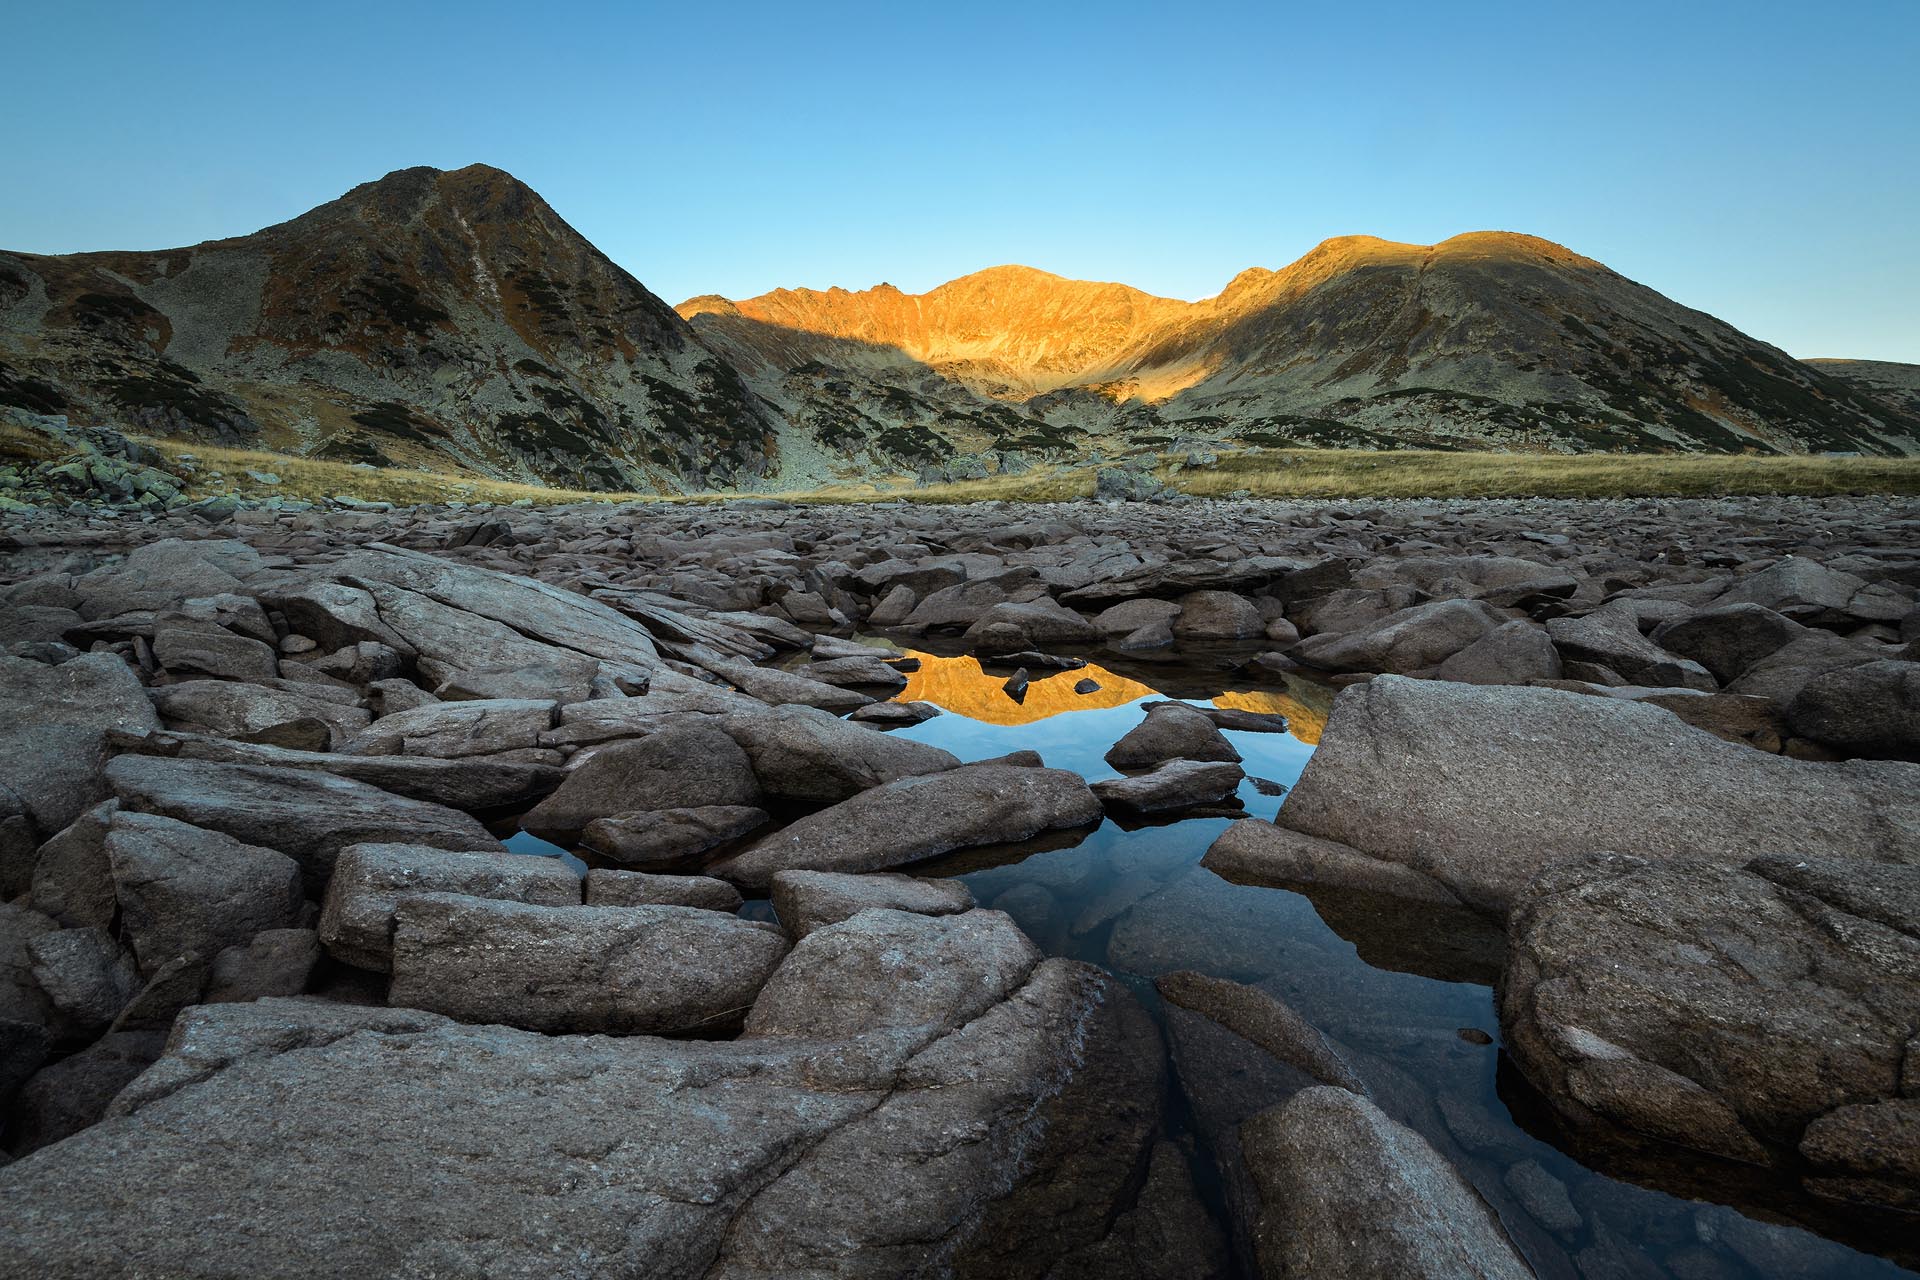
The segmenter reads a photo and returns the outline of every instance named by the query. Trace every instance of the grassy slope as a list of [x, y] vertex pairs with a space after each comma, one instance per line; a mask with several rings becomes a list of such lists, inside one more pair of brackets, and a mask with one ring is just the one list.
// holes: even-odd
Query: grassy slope
[[[1246, 490], [1254, 496], [1352, 499], [1400, 497], [1619, 497], [1861, 494], [1920, 495], [1920, 459], [1691, 455], [1554, 455], [1324, 450], [1261, 450], [1225, 455], [1211, 468], [1161, 469], [1161, 478], [1190, 493], [1214, 497]], [[360, 469], [346, 464], [274, 454], [150, 440], [162, 452], [193, 454], [199, 471], [187, 488], [191, 496], [230, 492], [251, 496], [314, 500], [338, 495], [403, 504], [452, 501], [567, 503], [585, 501], [682, 500], [645, 495], [559, 490], [422, 471]], [[1023, 474], [913, 489], [839, 486], [780, 496], [798, 500], [829, 503], [886, 500], [945, 503], [994, 499], [1040, 501], [1091, 497], [1094, 472], [1085, 468], [1051, 468]], [[278, 486], [261, 485], [245, 476], [248, 470], [273, 473], [282, 479]]]

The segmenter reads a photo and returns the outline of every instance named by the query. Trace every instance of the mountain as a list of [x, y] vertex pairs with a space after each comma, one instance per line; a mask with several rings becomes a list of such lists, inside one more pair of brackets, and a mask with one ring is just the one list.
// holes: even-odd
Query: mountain
[[418, 167], [392, 173], [288, 222], [249, 235], [172, 250], [43, 256], [0, 252], [0, 404], [147, 431], [371, 463], [452, 467], [494, 477], [598, 488], [725, 486], [752, 480], [771, 468], [780, 420], [671, 308], [587, 242], [528, 187], [498, 169], [475, 165], [454, 172]]
[[991, 267], [915, 296], [885, 284], [861, 291], [784, 289], [737, 302], [709, 294], [671, 308], [577, 233], [534, 191], [499, 169], [402, 169], [273, 228], [181, 249], [49, 256], [0, 252], [0, 405], [128, 430], [378, 465], [400, 465], [564, 486], [648, 490], [791, 488], [905, 472], [968, 475], [1053, 459], [1275, 445], [1593, 450], [1920, 452], [1920, 382], [1910, 365], [1799, 361], [1545, 239], [1487, 231], [1420, 247], [1356, 235], [1327, 241], [1287, 268], [1244, 270], [1215, 297], [1193, 303], [1017, 266]]
[[737, 302], [709, 296], [683, 302], [678, 310], [771, 401], [826, 428], [855, 412], [840, 430], [878, 441], [907, 429], [941, 429], [961, 448], [983, 433], [994, 448], [1066, 446], [1117, 433], [1139, 444], [1186, 436], [1242, 443], [1554, 449], [1908, 453], [1920, 448], [1920, 411], [1875, 384], [1808, 365], [1554, 243], [1525, 235], [1480, 231], [1423, 247], [1356, 235], [1326, 241], [1283, 270], [1244, 270], [1219, 295], [1194, 304], [1018, 267], [996, 267], [912, 296], [886, 284], [862, 292], [782, 290]]
[[1862, 392], [1915, 416], [1920, 416], [1920, 365], [1900, 362], [1822, 358], [1814, 358], [1805, 361], [1821, 372], [1852, 386]]

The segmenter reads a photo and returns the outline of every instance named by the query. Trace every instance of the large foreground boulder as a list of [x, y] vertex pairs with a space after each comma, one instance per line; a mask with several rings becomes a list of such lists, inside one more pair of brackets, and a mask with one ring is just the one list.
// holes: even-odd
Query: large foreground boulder
[[1844, 1197], [1920, 1207], [1920, 1170], [1889, 1168], [1881, 1158], [1899, 1133], [1893, 1104], [1911, 1092], [1914, 1010], [1920, 1009], [1920, 868], [1798, 857], [1759, 857], [1742, 866], [1690, 859], [1663, 862], [1599, 853], [1549, 868], [1526, 888], [1509, 920], [1510, 961], [1499, 992], [1501, 1017], [1513, 1059], [1565, 1116], [1586, 1127], [1629, 1132], [1751, 1163], [1772, 1164], [1806, 1140], [1831, 1179], [1850, 1180]]
[[1062, 770], [999, 764], [980, 764], [891, 782], [805, 817], [764, 838], [712, 869], [712, 873], [749, 887], [765, 888], [776, 872], [790, 869], [861, 872], [907, 865], [957, 849], [1024, 840], [1047, 831], [1089, 825], [1101, 819], [1102, 805], [1079, 775]]
[[[102, 1241], [150, 1275], [174, 1277], [450, 1276], [875, 1277], [936, 1273], [981, 1230], [985, 1208], [1000, 1202], [1018, 1222], [1024, 1195], [1051, 1192], [1022, 1179], [1054, 1116], [1050, 1104], [1091, 1069], [1095, 1022], [1123, 993], [1091, 967], [1053, 959], [966, 1024], [946, 1027], [918, 1053], [849, 1059], [846, 1043], [780, 1035], [728, 1042], [543, 1035], [499, 1026], [464, 1026], [430, 1013], [277, 999], [188, 1010], [161, 1061], [116, 1100], [105, 1121], [0, 1172], [0, 1275], [71, 1277], [102, 1274]], [[1084, 1206], [1094, 1239], [1130, 1205], [1110, 1196]]]
[[1738, 864], [1768, 853], [1920, 864], [1920, 765], [1871, 761], [1824, 764], [1785, 759], [1722, 740], [1655, 706], [1546, 689], [1466, 686], [1383, 677], [1342, 692], [1318, 748], [1279, 815], [1282, 825], [1424, 870], [1476, 905], [1501, 910], [1540, 868], [1561, 857], [1624, 848], [1649, 858], [1701, 857]]
[[1256, 1237], [1261, 1274], [1271, 1280], [1328, 1280], [1363, 1276], [1392, 1277], [1396, 1280], [1532, 1280], [1534, 1273], [1520, 1258], [1488, 1206], [1465, 1180], [1415, 1131], [1393, 1120], [1367, 1099], [1345, 1089], [1321, 1086], [1302, 1090], [1287, 1102], [1249, 1120], [1242, 1128], [1242, 1149], [1259, 1191], [1262, 1210]]

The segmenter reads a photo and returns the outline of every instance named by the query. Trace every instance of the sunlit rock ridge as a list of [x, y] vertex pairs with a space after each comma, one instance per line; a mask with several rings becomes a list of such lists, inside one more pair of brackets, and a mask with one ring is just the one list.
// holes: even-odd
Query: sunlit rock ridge
[[1330, 240], [1283, 269], [1248, 268], [1214, 297], [1190, 303], [1010, 265], [968, 275], [916, 296], [884, 284], [864, 291], [784, 289], [737, 302], [701, 296], [678, 307], [704, 337], [778, 397], [823, 414], [817, 393], [824, 370], [848, 383], [860, 407], [952, 393], [942, 383], [1007, 405], [1051, 428], [1027, 427], [1033, 437], [1120, 424], [1136, 434], [1160, 430], [1267, 443], [1465, 446], [1613, 450], [1913, 452], [1920, 425], [1912, 407], [1867, 382], [1812, 367], [1550, 241], [1506, 232], [1474, 232], [1428, 247], [1353, 235]]
[[509, 173], [481, 166], [401, 169], [291, 220], [248, 235], [175, 249], [46, 255], [0, 252], [0, 411], [66, 416], [72, 423], [360, 463], [599, 490], [681, 491], [761, 489], [1182, 449], [1302, 445], [1598, 451], [1920, 452], [1920, 381], [1913, 366], [1843, 361], [1802, 362], [1544, 239], [1484, 231], [1421, 247], [1355, 235], [1327, 241], [1288, 267], [1243, 270], [1216, 296], [1193, 303], [1018, 266], [992, 267], [915, 296], [895, 288], [782, 290], [739, 301], [704, 295], [670, 308]]

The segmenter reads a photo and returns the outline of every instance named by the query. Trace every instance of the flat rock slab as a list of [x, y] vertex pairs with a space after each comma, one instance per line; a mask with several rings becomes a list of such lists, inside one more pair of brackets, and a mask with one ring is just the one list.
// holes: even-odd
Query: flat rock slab
[[857, 874], [797, 870], [777, 872], [771, 881], [771, 900], [783, 926], [794, 938], [802, 938], [822, 927], [840, 922], [868, 908], [875, 907], [933, 915], [953, 914], [974, 908], [973, 894], [958, 880], [924, 878], [892, 873]]
[[453, 849], [504, 851], [504, 847], [475, 819], [454, 809], [402, 797], [321, 771], [123, 755], [109, 763], [106, 776], [124, 810], [155, 813], [234, 837], [244, 843], [276, 849], [300, 863], [309, 892], [319, 895], [341, 850], [355, 844], [386, 841]]
[[341, 853], [327, 888], [318, 925], [319, 939], [331, 956], [348, 964], [378, 972], [391, 970], [395, 908], [402, 898], [425, 893], [449, 893], [550, 906], [581, 904], [581, 880], [569, 869], [552, 859], [502, 853], [451, 851], [405, 844], [370, 843], [351, 846]]
[[1705, 857], [1739, 865], [1762, 853], [1920, 864], [1920, 765], [1886, 762], [1809, 763], [1772, 756], [1695, 729], [1661, 707], [1547, 689], [1467, 686], [1384, 676], [1341, 692], [1319, 745], [1279, 816], [1285, 826], [1426, 871], [1474, 905], [1502, 910], [1536, 872], [1553, 860], [1596, 851], [1627, 850], [1648, 858]]
[[737, 1025], [789, 948], [778, 928], [691, 907], [541, 906], [440, 893], [403, 898], [396, 907], [390, 1004], [439, 1012], [470, 1022], [495, 1022], [549, 1032], [685, 1033]]
[[558, 766], [491, 759], [448, 759], [401, 756], [355, 756], [244, 743], [192, 733], [156, 732], [137, 737], [113, 735], [124, 752], [190, 760], [324, 771], [402, 797], [470, 812], [523, 809], [556, 789], [566, 775]]
[[999, 764], [979, 764], [888, 783], [796, 821], [713, 868], [711, 872], [747, 887], [766, 887], [776, 872], [786, 870], [872, 871], [911, 864], [956, 849], [1027, 839], [1042, 832], [1092, 824], [1101, 818], [1101, 804], [1077, 773]]

